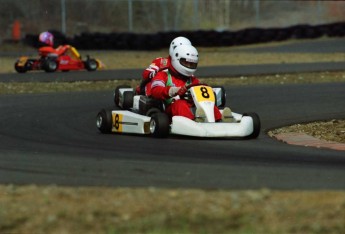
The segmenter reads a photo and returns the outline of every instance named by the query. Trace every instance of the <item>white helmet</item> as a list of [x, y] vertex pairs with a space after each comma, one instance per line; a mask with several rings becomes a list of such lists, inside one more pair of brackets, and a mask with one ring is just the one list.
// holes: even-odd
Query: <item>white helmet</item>
[[182, 45], [177, 47], [173, 50], [173, 54], [171, 57], [171, 63], [174, 69], [179, 73], [185, 76], [192, 76], [195, 72], [197, 70], [198, 58], [198, 52], [196, 48], [191, 45]]
[[175, 38], [170, 44], [169, 53], [170, 56], [172, 56], [173, 51], [177, 46], [184, 45], [192, 45], [190, 41], [190, 40], [185, 37], [180, 36], [180, 37]]

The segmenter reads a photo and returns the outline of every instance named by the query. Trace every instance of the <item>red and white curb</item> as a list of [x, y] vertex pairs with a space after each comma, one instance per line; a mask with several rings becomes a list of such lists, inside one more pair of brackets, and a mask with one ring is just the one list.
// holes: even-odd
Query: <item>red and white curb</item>
[[288, 144], [304, 146], [308, 147], [327, 148], [327, 149], [340, 150], [345, 151], [345, 144], [336, 142], [328, 141], [316, 138], [312, 136], [308, 135], [304, 133], [281, 133], [273, 136], [278, 140], [279, 140]]

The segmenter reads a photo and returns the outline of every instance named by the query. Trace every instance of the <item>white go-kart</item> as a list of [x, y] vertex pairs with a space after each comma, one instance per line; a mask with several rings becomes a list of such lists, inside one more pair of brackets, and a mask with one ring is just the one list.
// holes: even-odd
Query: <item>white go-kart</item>
[[114, 96], [115, 105], [119, 108], [115, 110], [102, 109], [98, 114], [96, 120], [97, 128], [103, 133], [118, 133], [141, 134], [151, 135], [155, 137], [163, 138], [171, 134], [196, 137], [215, 138], [237, 138], [250, 139], [257, 138], [260, 132], [260, 121], [259, 116], [255, 113], [240, 114], [232, 112], [231, 120], [216, 122], [214, 115], [214, 106], [216, 105], [223, 114], [226, 98], [225, 89], [222, 87], [212, 87], [205, 85], [198, 85], [189, 87], [187, 94], [183, 97], [194, 103], [195, 109], [202, 109], [202, 121], [194, 120], [181, 116], [173, 116], [171, 120], [164, 112], [164, 105], [162, 101], [150, 98], [143, 95], [135, 95], [134, 89], [126, 86], [120, 86], [115, 89]]

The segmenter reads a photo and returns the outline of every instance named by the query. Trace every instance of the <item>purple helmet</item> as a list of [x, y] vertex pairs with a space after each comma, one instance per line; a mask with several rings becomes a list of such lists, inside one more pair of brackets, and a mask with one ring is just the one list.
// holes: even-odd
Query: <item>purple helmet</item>
[[42, 32], [39, 36], [39, 41], [44, 43], [50, 46], [53, 46], [54, 42], [54, 38], [53, 34], [52, 34], [49, 32]]

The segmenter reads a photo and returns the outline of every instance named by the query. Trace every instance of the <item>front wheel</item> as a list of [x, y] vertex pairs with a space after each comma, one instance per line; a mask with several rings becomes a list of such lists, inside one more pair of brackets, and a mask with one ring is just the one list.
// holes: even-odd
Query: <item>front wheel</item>
[[96, 125], [100, 132], [103, 133], [111, 133], [112, 127], [112, 112], [108, 110], [103, 109], [97, 114], [96, 121]]
[[163, 112], [159, 109], [154, 107], [152, 108], [151, 108], [147, 111], [145, 115], [151, 117], [156, 114], [158, 113], [162, 113]]
[[248, 136], [246, 137], [249, 139], [254, 139], [258, 137], [260, 133], [261, 128], [261, 124], [260, 119], [257, 113], [251, 112], [243, 114], [243, 116], [248, 116], [252, 118], [253, 122], [253, 132]]
[[160, 138], [164, 138], [168, 136], [170, 131], [170, 124], [169, 117], [164, 113], [156, 113], [152, 115], [150, 122], [150, 133], [151, 133], [153, 137]]

